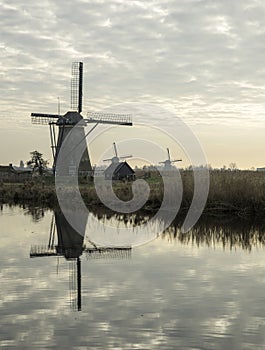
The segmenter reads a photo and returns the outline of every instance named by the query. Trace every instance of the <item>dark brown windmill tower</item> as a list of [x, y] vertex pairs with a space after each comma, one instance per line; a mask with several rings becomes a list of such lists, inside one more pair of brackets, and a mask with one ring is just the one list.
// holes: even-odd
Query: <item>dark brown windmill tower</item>
[[[86, 136], [99, 124], [111, 124], [132, 126], [131, 116], [126, 114], [119, 115], [108, 113], [88, 113], [87, 119], [84, 119], [81, 113], [82, 112], [83, 90], [83, 62], [72, 62], [71, 95], [71, 110], [62, 116], [58, 110], [58, 114], [31, 113], [32, 123], [35, 124], [49, 125], [50, 131], [51, 144], [53, 159], [53, 167], [54, 175], [56, 172], [56, 164], [61, 147], [65, 139], [77, 124], [81, 121], [84, 122], [79, 124], [78, 129], [74, 130], [78, 132], [78, 139], [85, 144], [86, 142]], [[85, 150], [82, 156], [78, 169], [69, 166], [69, 169], [65, 169], [65, 175], [74, 175], [77, 171], [79, 175], [87, 175], [91, 173], [92, 169], [89, 155], [86, 145]], [[87, 133], [85, 132], [84, 126], [89, 123], [95, 124], [91, 130]], [[55, 132], [57, 128], [59, 132]]]

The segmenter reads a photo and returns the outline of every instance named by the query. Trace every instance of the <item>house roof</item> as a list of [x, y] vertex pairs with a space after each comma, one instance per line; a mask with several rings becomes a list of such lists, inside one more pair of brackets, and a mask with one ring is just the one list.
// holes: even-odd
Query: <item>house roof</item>
[[24, 172], [32, 172], [33, 169], [28, 167], [23, 167], [13, 166], [13, 169], [17, 172], [23, 173]]
[[111, 163], [107, 169], [106, 168], [105, 173], [109, 173], [115, 175], [125, 166], [126, 167], [133, 173], [134, 173], [134, 171], [126, 161], [122, 162], [121, 162], [117, 164], [118, 163]]
[[22, 168], [10, 165], [0, 165], [0, 172], [9, 172], [17, 174], [22, 173], [27, 173], [32, 172], [32, 169], [30, 168], [23, 168], [22, 170]]
[[15, 172], [14, 168], [10, 165], [0, 165], [0, 171], [2, 171], [9, 172], [7, 171]]

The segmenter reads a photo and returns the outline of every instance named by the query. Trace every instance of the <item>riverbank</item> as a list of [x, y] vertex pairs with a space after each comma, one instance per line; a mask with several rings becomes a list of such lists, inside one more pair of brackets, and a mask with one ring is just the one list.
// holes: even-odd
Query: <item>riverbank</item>
[[[210, 171], [210, 188], [207, 203], [203, 213], [209, 213], [213, 215], [222, 215], [233, 214], [241, 217], [264, 216], [265, 212], [265, 173], [252, 171]], [[9, 203], [13, 202], [17, 203], [42, 204], [52, 207], [58, 205], [55, 189], [54, 180], [52, 177], [37, 178], [21, 183], [16, 183], [0, 182], [0, 203]], [[144, 180], [146, 180], [150, 188], [150, 195], [143, 209], [152, 212], [158, 210], [162, 203], [164, 190], [163, 183], [160, 177], [156, 176]], [[183, 186], [183, 197], [181, 207], [182, 212], [188, 210], [193, 197], [193, 172], [184, 170], [181, 174]], [[84, 201], [87, 206], [103, 206], [96, 192], [93, 181], [89, 181], [81, 180], [79, 185], [80, 191]], [[124, 201], [129, 201], [132, 197], [131, 182], [116, 181], [113, 186], [114, 191], [119, 198]]]

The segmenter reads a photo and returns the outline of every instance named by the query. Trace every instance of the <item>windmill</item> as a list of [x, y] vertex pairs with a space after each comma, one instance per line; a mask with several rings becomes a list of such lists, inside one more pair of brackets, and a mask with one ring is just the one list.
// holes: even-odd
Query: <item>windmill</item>
[[114, 152], [114, 157], [113, 157], [109, 159], [105, 159], [104, 162], [109, 161], [111, 161], [112, 164], [118, 164], [122, 158], [123, 159], [131, 158], [134, 156], [130, 155], [124, 156], [119, 157], [118, 154], [117, 149], [115, 141], [113, 144]]
[[[69, 282], [70, 306], [75, 310], [80, 311], [82, 306], [81, 289], [81, 257], [84, 252], [86, 255], [87, 259], [126, 259], [131, 257], [131, 247], [127, 246], [115, 247], [99, 247], [94, 243], [86, 239], [87, 244], [84, 243], [84, 238], [85, 234], [81, 235], [76, 231], [72, 227], [68, 222], [62, 212], [55, 211], [54, 215], [52, 218], [48, 243], [48, 245], [37, 245], [31, 246], [30, 254], [30, 258], [49, 257], [64, 257], [69, 263]], [[86, 222], [84, 222], [84, 231], [85, 233]], [[57, 234], [57, 245], [56, 242], [56, 232]]]
[[[71, 110], [66, 112], [66, 114], [61, 115], [59, 109], [57, 114], [31, 113], [32, 123], [34, 124], [49, 125], [50, 133], [51, 145], [53, 160], [53, 170], [55, 175], [56, 169], [56, 164], [59, 152], [64, 140], [74, 127], [79, 123], [78, 132], [78, 139], [84, 142], [86, 138], [95, 128], [99, 124], [108, 124], [132, 126], [132, 120], [131, 115], [127, 114], [99, 113], [98, 112], [92, 113], [89, 112], [86, 119], [81, 115], [83, 98], [83, 62], [73, 62], [72, 65], [71, 92]], [[82, 156], [79, 167], [78, 172], [79, 175], [84, 175], [89, 174], [92, 170], [89, 154], [86, 145], [85, 150]], [[94, 124], [90, 131], [85, 134], [84, 126], [88, 124]], [[71, 172], [75, 172], [78, 170], [69, 168], [66, 175], [67, 175]], [[56, 132], [56, 127], [58, 127], [58, 132]], [[80, 121], [82, 122], [80, 126]]]
[[164, 170], [168, 170], [172, 169], [172, 163], [178, 162], [183, 160], [181, 159], [171, 160], [169, 148], [167, 148], [168, 159], [164, 161], [159, 162], [159, 164], [164, 164]]
[[132, 156], [132, 155], [123, 156], [119, 157], [118, 154], [117, 149], [115, 141], [113, 144], [114, 150], [114, 157], [107, 159], [103, 160], [106, 161], [111, 161], [111, 164], [106, 168], [104, 172], [105, 178], [107, 180], [134, 180], [135, 176], [135, 172], [134, 171], [126, 161], [122, 161], [122, 163], [120, 160], [133, 157]]

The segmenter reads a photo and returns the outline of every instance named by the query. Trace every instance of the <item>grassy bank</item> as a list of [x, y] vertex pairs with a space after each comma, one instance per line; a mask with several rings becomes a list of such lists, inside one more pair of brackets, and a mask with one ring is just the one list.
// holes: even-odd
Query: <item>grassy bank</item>
[[[215, 215], [223, 215], [230, 213], [243, 217], [250, 216], [264, 215], [265, 211], [265, 173], [250, 171], [210, 171], [210, 189], [205, 212]], [[43, 203], [51, 207], [57, 204], [54, 182], [54, 178], [36, 178], [24, 183], [14, 183], [0, 182], [0, 202], [5, 203], [9, 202], [38, 204]], [[155, 176], [147, 179], [150, 189], [150, 196], [144, 208], [153, 212], [160, 207], [163, 197], [163, 183], [160, 177]], [[183, 187], [183, 191], [182, 210], [188, 210], [193, 197], [193, 174], [190, 170], [181, 172]], [[89, 206], [96, 205], [102, 205], [97, 195], [93, 182], [84, 180], [80, 182], [80, 191], [85, 203]], [[120, 181], [114, 183], [114, 191], [121, 200], [127, 201], [132, 198], [131, 184]]]

